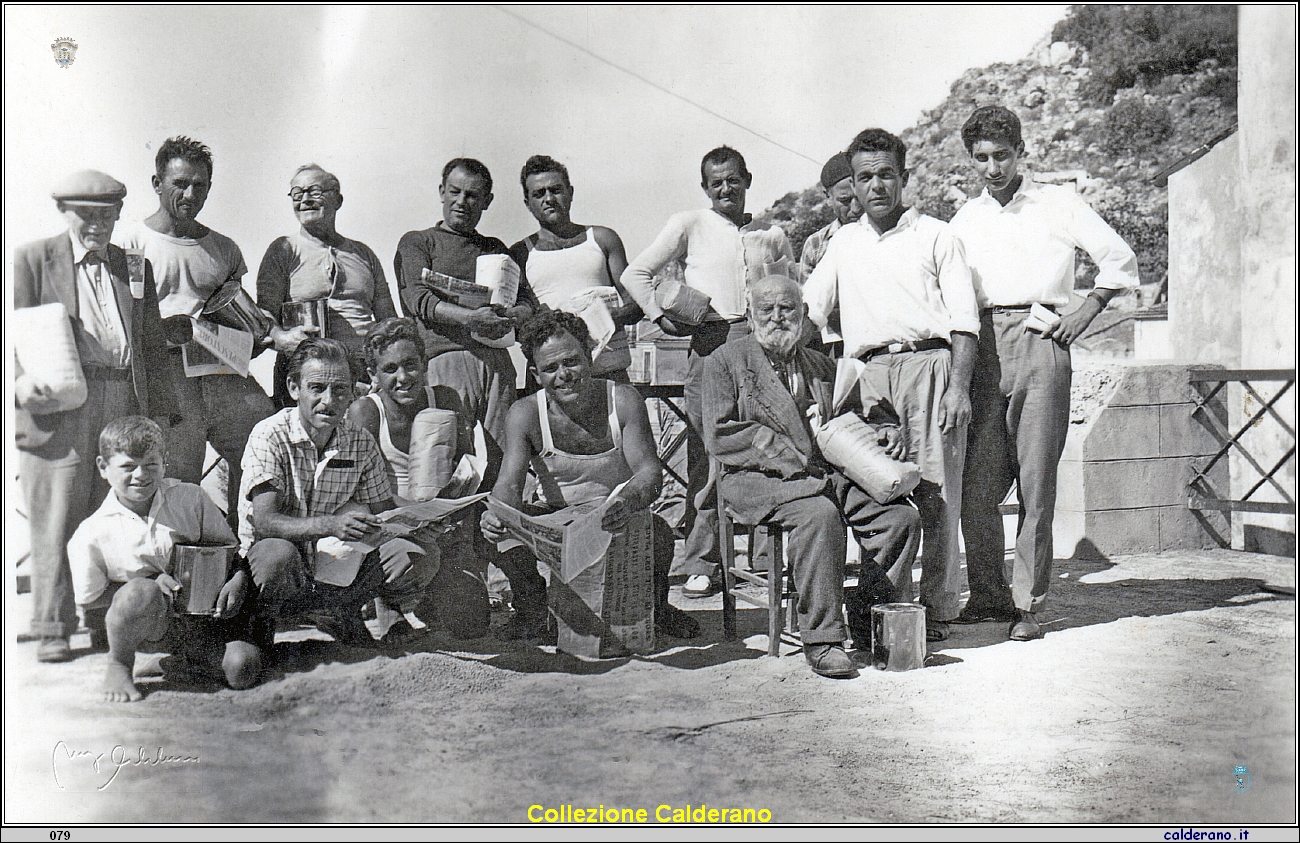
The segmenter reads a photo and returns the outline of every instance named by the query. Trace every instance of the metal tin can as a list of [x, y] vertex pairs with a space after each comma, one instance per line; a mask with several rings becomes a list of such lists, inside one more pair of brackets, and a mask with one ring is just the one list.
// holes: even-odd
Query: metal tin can
[[221, 287], [209, 298], [203, 310], [203, 315], [211, 321], [224, 326], [251, 333], [256, 338], [264, 337], [269, 332], [272, 322], [236, 280], [232, 280]]
[[919, 604], [907, 603], [889, 603], [873, 606], [871, 610], [872, 632], [872, 650], [874, 666], [879, 670], [902, 671], [924, 667], [927, 644], [926, 640], [925, 607]]
[[282, 304], [281, 313], [281, 326], [286, 329], [290, 329], [294, 327], [313, 328], [317, 329], [316, 337], [326, 338], [327, 304], [327, 299], [316, 299], [307, 301], [287, 301]]
[[215, 614], [220, 593], [228, 579], [230, 564], [238, 549], [236, 545], [220, 546], [199, 546], [176, 544], [172, 552], [172, 576], [181, 584], [181, 589], [175, 596], [173, 605], [177, 613], [210, 616]]

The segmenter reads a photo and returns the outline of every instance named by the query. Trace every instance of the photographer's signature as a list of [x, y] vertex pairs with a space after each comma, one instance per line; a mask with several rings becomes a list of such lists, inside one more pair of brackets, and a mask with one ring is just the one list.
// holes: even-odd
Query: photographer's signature
[[[108, 779], [95, 789], [104, 791], [125, 767], [155, 767], [168, 764], [200, 764], [199, 756], [165, 754], [161, 745], [152, 753], [141, 746], [133, 752], [121, 745], [115, 745], [109, 752], [100, 752], [93, 750], [73, 749], [61, 740], [53, 747], [52, 762], [54, 778], [60, 789], [65, 789], [64, 782], [60, 780], [60, 759], [69, 764], [86, 764], [97, 775], [109, 772]], [[69, 769], [65, 766], [65, 780]]]

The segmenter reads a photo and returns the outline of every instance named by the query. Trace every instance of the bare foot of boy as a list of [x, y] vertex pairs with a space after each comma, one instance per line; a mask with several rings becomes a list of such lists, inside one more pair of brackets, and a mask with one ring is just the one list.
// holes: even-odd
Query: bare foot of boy
[[104, 692], [104, 701], [109, 702], [134, 702], [142, 699], [143, 695], [132, 682], [132, 672], [130, 668], [115, 661], [110, 661], [106, 669], [103, 686]]

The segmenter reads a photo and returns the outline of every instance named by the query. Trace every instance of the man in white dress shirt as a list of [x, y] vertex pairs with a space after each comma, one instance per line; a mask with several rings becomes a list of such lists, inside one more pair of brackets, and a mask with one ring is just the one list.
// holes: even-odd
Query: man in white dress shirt
[[[689, 575], [682, 593], [688, 597], [703, 597], [720, 590], [720, 559], [717, 542], [716, 511], [709, 504], [696, 511], [696, 497], [708, 482], [708, 463], [702, 437], [702, 373], [705, 359], [728, 340], [750, 333], [746, 319], [748, 286], [769, 274], [766, 265], [784, 260], [793, 265], [793, 253], [782, 228], [755, 220], [745, 212], [746, 193], [753, 180], [739, 151], [723, 145], [707, 153], [701, 164], [702, 188], [711, 201], [711, 208], [674, 214], [656, 240], [630, 264], [621, 277], [624, 286], [649, 319], [674, 336], [691, 333], [688, 369], [683, 390], [688, 419], [688, 484], [686, 506], [687, 538], [683, 571]], [[655, 275], [674, 260], [682, 265], [684, 284], [708, 295], [712, 303], [703, 323], [693, 330], [674, 324], [656, 300], [652, 282]]]
[[[962, 129], [962, 138], [986, 190], [963, 206], [952, 220], [952, 228], [965, 246], [981, 310], [981, 326], [972, 391], [973, 415], [967, 454], [962, 519], [972, 597], [958, 621], [969, 624], [991, 619], [1011, 623], [1009, 635], [1012, 640], [1032, 640], [1043, 635], [1034, 615], [1046, 600], [1053, 558], [1052, 531], [1058, 466], [1068, 431], [1071, 370], [1069, 347], [1116, 294], [1139, 284], [1136, 255], [1121, 237], [1070, 187], [1036, 184], [1017, 171], [1025, 149], [1017, 116], [999, 105], [977, 109]], [[1057, 312], [1070, 302], [1076, 247], [1085, 250], [1099, 267], [1094, 289], [1081, 306], [1042, 332], [1025, 325], [1035, 303]], [[1004, 562], [1002, 521], [997, 507], [1015, 481], [1021, 508], [1013, 563]]]
[[[927, 637], [933, 642], [948, 637], [947, 621], [958, 615], [962, 588], [958, 542], [962, 472], [970, 410], [969, 387], [979, 325], [974, 290], [962, 248], [945, 223], [902, 205], [902, 190], [907, 183], [906, 148], [900, 139], [880, 129], [867, 129], [857, 136], [847, 150], [853, 172], [853, 190], [865, 214], [860, 221], [841, 227], [806, 283], [804, 293], [812, 321], [824, 329], [829, 315], [839, 304], [845, 357], [862, 360], [862, 399], [869, 421], [893, 415], [900, 421], [908, 441], [908, 459], [920, 465], [922, 479], [913, 496], [922, 518], [923, 542], [920, 599], [927, 609]], [[910, 572], [894, 584], [902, 600], [911, 594]]]

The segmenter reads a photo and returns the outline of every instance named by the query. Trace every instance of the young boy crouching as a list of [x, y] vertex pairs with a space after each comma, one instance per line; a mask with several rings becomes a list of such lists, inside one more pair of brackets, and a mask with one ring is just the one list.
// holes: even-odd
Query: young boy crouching
[[169, 652], [201, 664], [215, 662], [221, 646], [221, 669], [230, 688], [243, 689], [255, 684], [262, 668], [259, 649], [250, 642], [249, 612], [242, 611], [250, 580], [241, 559], [220, 592], [213, 617], [177, 615], [172, 604], [182, 585], [173, 577], [172, 550], [175, 545], [233, 545], [237, 542], [221, 511], [199, 486], [165, 477], [165, 449], [162, 431], [152, 419], [129, 415], [110, 422], [99, 435], [97, 467], [111, 489], [100, 508], [78, 526], [67, 547], [77, 605], [94, 637], [108, 642], [109, 660], [103, 684], [106, 702], [139, 701], [143, 696], [132, 680], [136, 652]]

